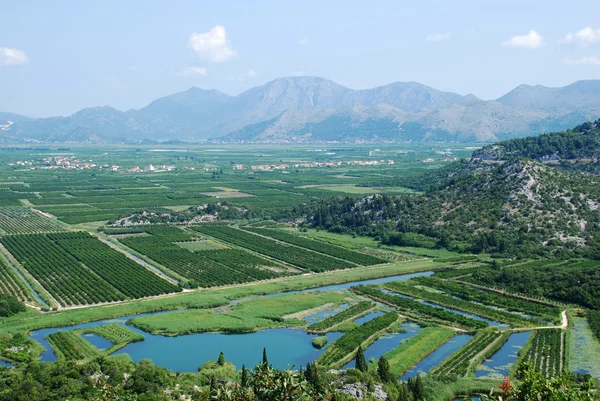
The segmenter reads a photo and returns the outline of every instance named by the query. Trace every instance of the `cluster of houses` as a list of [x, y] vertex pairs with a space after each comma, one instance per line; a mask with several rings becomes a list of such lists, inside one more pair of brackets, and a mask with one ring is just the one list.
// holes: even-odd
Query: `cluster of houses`
[[142, 172], [159, 172], [172, 171], [176, 169], [176, 167], [175, 166], [167, 165], [161, 165], [156, 167], [151, 164], [150, 164], [145, 167], [141, 168], [138, 166], [133, 167], [128, 169], [127, 172], [135, 173]]
[[[263, 171], [284, 170], [291, 167], [296, 168], [308, 168], [331, 167], [339, 167], [345, 164], [348, 165], [371, 166], [376, 165], [392, 165], [396, 163], [392, 160], [353, 160], [351, 161], [331, 161], [321, 162], [317, 161], [300, 163], [290, 165], [284, 164], [266, 164], [249, 166], [250, 169], [254, 171]], [[235, 164], [231, 167], [235, 170], [245, 170], [246, 166], [242, 164]]]
[[40, 169], [44, 170], [55, 169], [76, 170], [99, 169], [104, 169], [113, 171], [117, 171], [120, 167], [118, 165], [110, 164], [100, 164], [95, 163], [90, 160], [86, 161], [79, 160], [76, 156], [57, 156], [53, 157], [46, 157], [39, 160], [32, 160], [26, 161], [22, 160], [7, 164], [10, 166], [28, 167], [32, 169]]

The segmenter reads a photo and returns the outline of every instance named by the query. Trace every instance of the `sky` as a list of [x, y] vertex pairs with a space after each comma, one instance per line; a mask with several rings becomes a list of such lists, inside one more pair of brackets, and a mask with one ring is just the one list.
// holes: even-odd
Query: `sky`
[[182, 1], [110, 1], [53, 1], [3, 0], [0, 4], [0, 110], [38, 117], [69, 115], [83, 108], [108, 105], [123, 110], [142, 107], [160, 97], [195, 87], [219, 90], [232, 96], [280, 77], [300, 75], [326, 77], [352, 89], [363, 89], [400, 81], [415, 81], [443, 90], [464, 94], [472, 93], [483, 99], [495, 99], [521, 84], [561, 86], [583, 79], [600, 79], [600, 0], [548, 0], [406, 1], [399, 0], [347, 1]]

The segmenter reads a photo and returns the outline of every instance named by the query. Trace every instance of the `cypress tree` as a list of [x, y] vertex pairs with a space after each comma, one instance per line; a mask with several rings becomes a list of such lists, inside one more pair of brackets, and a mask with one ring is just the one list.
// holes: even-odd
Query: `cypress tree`
[[223, 366], [225, 363], [224, 353], [225, 352], [221, 351], [217, 362], [219, 364], [217, 365]]
[[210, 386], [210, 392], [212, 393], [216, 391], [216, 380], [214, 376], [211, 377]]
[[310, 382], [311, 379], [313, 374], [312, 371], [312, 366], [311, 362], [307, 362], [306, 368], [304, 374], [305, 379]]
[[390, 366], [388, 361], [382, 356], [379, 360], [378, 362], [378, 366], [377, 370], [380, 378], [383, 382], [388, 382], [393, 381], [394, 378], [390, 370]]
[[242, 368], [241, 383], [242, 387], [247, 387], [248, 385], [248, 376], [247, 371], [245, 365], [243, 365]]
[[263, 348], [263, 355], [262, 364], [264, 368], [267, 368], [269, 365], [266, 349], [267, 348]]
[[359, 346], [355, 357], [355, 368], [360, 371], [363, 372], [367, 372], [368, 368], [366, 360], [361, 346]]

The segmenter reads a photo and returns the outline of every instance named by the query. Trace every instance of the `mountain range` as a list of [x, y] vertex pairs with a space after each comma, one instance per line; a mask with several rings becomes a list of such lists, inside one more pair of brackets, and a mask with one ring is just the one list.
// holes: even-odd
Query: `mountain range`
[[313, 77], [289, 77], [277, 79], [232, 97], [219, 91], [194, 88], [158, 99], [143, 108], [123, 112], [107, 106], [84, 109], [70, 116], [33, 119], [10, 113], [0, 113], [0, 142], [99, 143], [138, 142], [148, 139], [163, 141], [176, 139], [192, 142], [228, 142], [281, 143], [306, 142], [448, 142], [455, 141], [488, 142], [563, 130], [600, 116], [600, 80], [579, 81], [561, 88], [521, 85], [496, 100], [484, 101], [471, 94], [465, 96], [439, 90], [414, 82], [397, 82], [371, 89], [352, 90], [325, 78]]

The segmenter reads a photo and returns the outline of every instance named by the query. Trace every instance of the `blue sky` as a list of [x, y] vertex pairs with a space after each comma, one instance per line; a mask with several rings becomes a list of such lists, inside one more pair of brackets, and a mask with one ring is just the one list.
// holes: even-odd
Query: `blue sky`
[[195, 86], [207, 89], [217, 89], [232, 95], [279, 77], [297, 75], [323, 76], [352, 88], [361, 89], [398, 81], [416, 81], [441, 89], [463, 94], [472, 93], [484, 99], [496, 98], [522, 83], [561, 86], [580, 79], [600, 79], [600, 0], [409, 1], [221, 1], [18, 1], [0, 2], [0, 111], [10, 111], [33, 116], [68, 115], [84, 107], [107, 105], [123, 110], [142, 107], [154, 99]]

